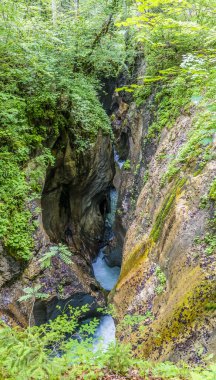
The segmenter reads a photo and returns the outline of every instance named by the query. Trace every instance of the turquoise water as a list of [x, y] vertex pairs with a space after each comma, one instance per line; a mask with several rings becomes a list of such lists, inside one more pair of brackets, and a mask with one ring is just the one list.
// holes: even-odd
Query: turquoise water
[[[104, 259], [105, 257], [103, 250], [104, 249], [101, 249], [96, 259], [92, 264], [95, 277], [102, 287], [106, 290], [110, 291], [115, 285], [118, 279], [120, 272], [120, 267], [109, 267], [106, 263]], [[106, 228], [109, 229], [110, 238], [114, 237], [113, 236], [112, 228], [114, 224], [117, 205], [117, 201], [118, 195], [116, 190], [111, 188], [110, 193], [110, 213], [107, 214], [105, 224]]]
[[[120, 267], [109, 267], [104, 260], [105, 256], [102, 248], [92, 265], [95, 277], [100, 284], [102, 288], [109, 291], [113, 289], [118, 279], [120, 272]], [[94, 345], [95, 349], [99, 348], [102, 344], [102, 349], [106, 350], [108, 346], [111, 342], [115, 342], [115, 324], [113, 319], [109, 314], [100, 318], [100, 322], [97, 328], [94, 336], [95, 338]], [[110, 240], [113, 236], [112, 228], [114, 224], [117, 205], [117, 200], [118, 196], [117, 192], [114, 188], [110, 190], [110, 213], [107, 214], [105, 223], [105, 227], [108, 231], [108, 235], [110, 235]]]
[[109, 291], [112, 290], [116, 283], [118, 279], [120, 272], [120, 267], [112, 267], [112, 268], [107, 265], [104, 259], [104, 255], [103, 250], [100, 250], [100, 252], [95, 262], [92, 263], [93, 268], [95, 277], [100, 284], [104, 289]]

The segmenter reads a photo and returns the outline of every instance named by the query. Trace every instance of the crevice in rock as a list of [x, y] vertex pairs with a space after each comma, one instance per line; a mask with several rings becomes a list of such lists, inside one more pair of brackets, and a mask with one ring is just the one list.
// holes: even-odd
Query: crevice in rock
[[100, 132], [94, 146], [85, 152], [81, 152], [77, 153], [73, 148], [69, 135], [64, 133], [58, 140], [54, 146], [53, 154], [55, 155], [56, 159], [54, 167], [48, 169], [42, 197], [43, 223], [44, 227], [52, 242], [63, 242], [85, 255], [87, 259], [95, 256], [103, 238], [105, 217], [109, 207], [109, 188], [112, 183], [114, 172], [114, 165], [112, 147], [110, 140], [108, 136], [104, 136]]
[[[44, 285], [56, 288], [51, 299], [47, 301], [37, 301], [34, 308], [34, 317], [37, 324], [45, 323], [50, 319], [54, 319], [60, 311], [56, 312], [56, 305], [64, 309], [66, 305], [77, 306], [90, 305], [90, 311], [84, 318], [95, 317], [97, 313], [96, 309], [104, 296], [105, 290], [95, 281], [91, 263], [100, 255], [101, 249], [104, 249], [103, 260], [117, 279], [120, 271], [122, 256], [122, 233], [119, 241], [116, 221], [116, 206], [113, 214], [113, 195], [117, 198], [117, 193], [113, 185], [113, 181], [116, 171], [114, 160], [114, 151], [109, 137], [99, 132], [96, 143], [89, 150], [77, 153], [73, 143], [73, 136], [68, 132], [64, 131], [53, 146], [53, 154], [55, 158], [54, 167], [48, 167], [41, 201], [43, 226], [50, 239], [51, 243], [66, 243], [74, 254], [74, 260], [82, 275], [81, 285], [88, 281], [88, 286], [73, 286], [71, 276], [68, 284], [61, 280], [62, 273], [56, 273], [57, 278], [54, 284], [49, 284], [44, 278]], [[127, 159], [129, 148], [129, 138], [128, 129], [120, 133], [119, 140], [121, 159]], [[69, 290], [62, 298], [58, 293], [59, 279], [62, 287]], [[103, 100], [106, 104], [107, 112], [113, 108], [110, 97]], [[109, 217], [113, 220], [108, 222]]]
[[55, 297], [51, 300], [46, 303], [40, 300], [36, 301], [34, 308], [34, 316], [36, 325], [40, 325], [46, 323], [51, 320], [53, 320], [63, 313], [70, 314], [70, 307], [81, 307], [85, 305], [89, 305], [89, 310], [82, 314], [80, 321], [87, 318], [91, 318], [102, 315], [97, 311], [98, 305], [95, 299], [91, 295], [81, 292], [77, 292], [76, 294], [66, 299], [60, 299]]

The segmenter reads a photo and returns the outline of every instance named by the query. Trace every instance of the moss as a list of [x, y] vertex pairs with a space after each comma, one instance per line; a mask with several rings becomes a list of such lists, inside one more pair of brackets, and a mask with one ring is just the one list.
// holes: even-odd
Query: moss
[[130, 160], [129, 159], [125, 161], [123, 167], [124, 170], [130, 170], [131, 168]]
[[[205, 281], [202, 276], [196, 280], [202, 274], [197, 275], [199, 271], [195, 267], [188, 279], [190, 279], [190, 290], [185, 291], [178, 303], [174, 303], [174, 307], [172, 307], [172, 301], [170, 307], [167, 307], [164, 317], [157, 320], [152, 323], [149, 335], [148, 333], [143, 338], [143, 343], [139, 350], [142, 356], [148, 357], [152, 351], [152, 348], [157, 349], [162, 353], [162, 349], [167, 352], [171, 350], [173, 345], [179, 341], [183, 342], [191, 333], [194, 329], [198, 330], [202, 325], [204, 317], [211, 317], [211, 313], [214, 312], [216, 292], [215, 284], [211, 281]], [[214, 307], [209, 307], [209, 305], [214, 305]], [[195, 280], [193, 279], [193, 275], [195, 276]]]
[[[162, 185], [174, 178], [175, 174], [181, 170], [186, 171], [189, 167], [191, 172], [194, 171], [194, 177], [200, 174], [207, 163], [215, 159], [214, 145], [215, 121], [213, 115], [213, 100], [215, 97], [215, 78], [214, 74], [209, 76], [208, 83], [205, 84], [208, 89], [203, 95], [203, 99], [197, 107], [197, 112], [192, 121], [192, 126], [190, 129], [184, 144], [182, 146], [174, 159], [170, 163], [167, 172], [163, 176], [162, 181]], [[203, 93], [202, 84], [200, 88], [200, 93]], [[214, 195], [214, 188], [213, 193]]]
[[161, 234], [164, 223], [167, 216], [168, 215], [175, 200], [177, 195], [179, 194], [186, 181], [185, 177], [182, 179], [178, 180], [173, 189], [168, 195], [163, 203], [162, 207], [156, 218], [156, 220], [153, 226], [150, 236], [153, 240], [155, 242], [157, 242]]
[[207, 310], [211, 310], [215, 311], [216, 309], [216, 302], [210, 302], [206, 304], [205, 309]]
[[130, 255], [129, 259], [124, 264], [122, 268], [122, 271], [117, 284], [117, 288], [119, 287], [122, 280], [126, 277], [128, 273], [132, 274], [143, 261], [147, 258], [149, 254], [152, 250], [154, 246], [154, 243], [152, 239], [148, 239], [146, 242], [142, 241], [136, 245]]
[[216, 178], [215, 178], [212, 183], [210, 189], [209, 193], [209, 197], [210, 199], [215, 201], [216, 199]]
[[128, 273], [132, 274], [141, 263], [146, 260], [149, 254], [152, 250], [155, 244], [158, 240], [161, 234], [165, 220], [171, 209], [177, 196], [180, 192], [186, 181], [186, 178], [177, 180], [172, 191], [168, 195], [163, 203], [162, 207], [157, 216], [149, 237], [149, 238], [143, 240], [136, 244], [129, 257], [127, 261], [123, 265], [121, 274], [118, 283], [117, 288], [123, 279], [127, 277]]
[[158, 286], [156, 288], [156, 292], [157, 294], [161, 294], [164, 291], [166, 283], [166, 278], [165, 274], [164, 274], [159, 266], [157, 266], [156, 271], [155, 273], [158, 281]]

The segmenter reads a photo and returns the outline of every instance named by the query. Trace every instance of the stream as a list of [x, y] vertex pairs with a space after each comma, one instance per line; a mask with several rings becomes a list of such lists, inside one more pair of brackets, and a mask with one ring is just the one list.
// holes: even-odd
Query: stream
[[[94, 273], [96, 279], [100, 284], [103, 289], [108, 291], [112, 290], [116, 283], [120, 274], [121, 268], [117, 266], [113, 267], [108, 266], [105, 260], [105, 252], [106, 246], [101, 248], [97, 257], [93, 262], [92, 265]], [[115, 326], [113, 318], [109, 315], [105, 315], [100, 318], [100, 321], [94, 335], [94, 346], [97, 348], [98, 343], [101, 342], [104, 349], [106, 349], [111, 342], [115, 342]], [[115, 188], [110, 188], [110, 213], [106, 214], [105, 227], [105, 233], [107, 244], [113, 239], [114, 235], [113, 231], [113, 227], [115, 220], [117, 205], [118, 194]], [[115, 152], [114, 156], [116, 164], [121, 168], [123, 164], [123, 162], [119, 160], [117, 153]]]
[[[106, 248], [106, 246], [100, 250], [98, 255], [96, 259], [92, 264], [94, 273], [96, 279], [104, 289], [110, 291], [115, 285], [118, 279], [120, 272], [120, 267], [109, 267], [105, 260], [105, 255], [104, 251]], [[114, 236], [112, 228], [115, 220], [116, 209], [117, 205], [117, 199], [118, 195], [116, 189], [112, 188], [110, 191], [110, 213], [107, 214], [105, 222], [105, 230], [106, 240], [108, 240], [108, 245]]]

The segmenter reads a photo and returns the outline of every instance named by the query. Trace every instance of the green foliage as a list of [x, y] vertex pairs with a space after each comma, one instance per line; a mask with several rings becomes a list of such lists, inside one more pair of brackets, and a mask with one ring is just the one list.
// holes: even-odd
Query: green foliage
[[156, 292], [157, 294], [161, 294], [163, 291], [165, 287], [166, 283], [166, 278], [165, 274], [164, 274], [159, 266], [157, 266], [156, 269], [155, 273], [159, 283], [156, 288]]
[[18, 299], [21, 302], [30, 300], [32, 301], [32, 305], [31, 310], [29, 316], [29, 329], [31, 325], [31, 319], [33, 311], [34, 306], [36, 299], [45, 299], [49, 297], [49, 295], [43, 292], [38, 291], [40, 290], [42, 286], [39, 284], [40, 285], [35, 285], [35, 286], [31, 288], [31, 287], [24, 288], [23, 290], [25, 294]]
[[58, 251], [54, 250], [50, 248], [50, 250], [44, 254], [42, 258], [39, 259], [40, 264], [41, 262], [41, 267], [44, 269], [51, 267], [51, 259], [56, 256], [56, 255]]
[[56, 11], [52, 10], [51, 3], [45, 0], [32, 2], [8, 0], [0, 2], [0, 20], [1, 30], [0, 53], [1, 57], [0, 68], [0, 120], [1, 124], [0, 137], [0, 237], [8, 253], [21, 260], [28, 260], [32, 257], [33, 243], [32, 234], [35, 228], [28, 206], [28, 201], [40, 196], [47, 166], [55, 163], [50, 148], [59, 135], [65, 130], [70, 134], [77, 153], [90, 147], [100, 129], [107, 134], [111, 133], [110, 122], [98, 99], [98, 92], [101, 91], [99, 78], [118, 75], [126, 55], [124, 35], [115, 29], [113, 22], [117, 8], [114, 1], [105, 3], [101, 0], [79, 1], [79, 17], [76, 17], [76, 11], [73, 5], [55, 0]]
[[206, 255], [209, 256], [216, 252], [216, 237], [214, 232], [207, 232], [205, 236], [203, 238], [201, 237], [196, 237], [194, 241], [197, 244], [201, 244]]
[[131, 164], [129, 159], [128, 159], [124, 162], [123, 167], [123, 169], [126, 170], [130, 170], [131, 168]]
[[207, 195], [205, 195], [201, 197], [200, 200], [199, 208], [204, 209], [208, 206], [209, 200], [209, 199]]
[[[202, 236], [197, 236], [194, 241], [196, 244], [200, 244], [203, 248], [203, 252], [208, 256], [209, 256], [216, 253], [216, 235], [215, 233], [216, 229], [216, 225], [215, 210], [212, 216], [211, 214], [211, 218], [208, 221], [207, 231], [204, 237]], [[207, 194], [204, 194], [201, 198], [199, 206], [202, 209], [207, 209], [212, 210], [212, 204], [214, 207], [215, 197], [215, 185], [216, 183], [215, 178], [210, 185], [210, 188]]]
[[167, 172], [162, 179], [162, 185], [167, 181], [172, 180], [181, 169], [185, 170], [189, 166], [194, 167], [194, 175], [199, 174], [207, 162], [215, 158], [213, 137], [215, 132], [215, 82], [216, 78], [215, 63], [215, 48], [214, 11], [215, 1], [181, 1], [154, 0], [148, 1], [142, 0], [137, 3], [138, 13], [134, 12], [126, 21], [119, 22], [118, 26], [127, 27], [134, 31], [135, 39], [139, 42], [140, 52], [144, 56], [145, 64], [145, 70], [143, 77], [139, 77], [137, 83], [118, 89], [119, 90], [132, 92], [138, 106], [144, 106], [150, 113], [152, 120], [145, 138], [147, 142], [159, 137], [163, 127], [171, 128], [181, 114], [190, 114], [192, 109], [197, 109], [191, 130], [177, 156], [172, 159]]
[[70, 265], [72, 262], [71, 257], [73, 254], [69, 249], [68, 247], [60, 243], [58, 246], [54, 246], [50, 247], [50, 250], [44, 254], [42, 258], [39, 259], [40, 264], [41, 262], [41, 267], [45, 269], [50, 267], [52, 263], [52, 258], [55, 257], [59, 257], [65, 264]]
[[[78, 320], [88, 309], [87, 305], [79, 309], [68, 308], [68, 314], [63, 314], [48, 324], [43, 325], [39, 327], [34, 326], [25, 330], [13, 329], [2, 325], [0, 330], [1, 342], [5, 341], [4, 345], [0, 343], [0, 365], [2, 378], [7, 378], [20, 380], [41, 379], [60, 379], [64, 372], [71, 366], [71, 362], [78, 366], [83, 362], [85, 354], [87, 359], [89, 348], [90, 350], [92, 340], [88, 338], [83, 342], [79, 343], [76, 339], [72, 339], [79, 326]], [[87, 333], [91, 334], [95, 329], [98, 321], [94, 320], [87, 326], [80, 327], [80, 335], [84, 337]], [[66, 335], [71, 338], [67, 341], [65, 339]], [[65, 353], [63, 356], [59, 357], [60, 352]], [[92, 351], [91, 356], [94, 355]]]
[[216, 199], [216, 179], [214, 179], [211, 185], [209, 192], [209, 197], [210, 199], [215, 201]]
[[175, 121], [180, 114], [186, 104], [189, 103], [192, 90], [187, 78], [179, 76], [178, 77], [169, 82], [169, 83], [162, 86], [162, 89], [159, 88], [157, 93], [155, 97], [155, 105], [156, 111], [154, 120], [149, 129], [146, 138], [148, 140], [157, 137], [165, 126], [168, 128], [172, 126]]
[[206, 245], [205, 252], [208, 256], [214, 253], [216, 253], [216, 236], [215, 234], [207, 233], [204, 238], [203, 241]]
[[147, 182], [149, 178], [149, 172], [150, 171], [146, 170], [143, 178], [143, 184], [144, 186]]
[[146, 315], [132, 314], [133, 315], [128, 314], [124, 316], [124, 319], [123, 319], [118, 327], [119, 331], [123, 331], [128, 329], [129, 327], [130, 326], [135, 327], [133, 326], [138, 325], [142, 323], [148, 319], [153, 317], [151, 312], [149, 311], [144, 314]]
[[139, 172], [140, 168], [140, 164], [137, 164], [135, 168], [134, 175], [137, 175]]
[[[204, 368], [196, 368], [192, 369], [185, 364], [178, 366], [169, 362], [157, 363], [153, 363], [133, 357], [130, 344], [114, 343], [110, 344], [107, 350], [103, 350], [100, 345], [93, 348], [93, 340], [92, 336], [98, 323], [96, 319], [87, 324], [80, 324], [79, 320], [88, 309], [88, 305], [81, 308], [68, 308], [67, 313], [64, 313], [48, 323], [38, 327], [36, 326], [24, 330], [19, 328], [10, 328], [1, 322], [0, 335], [0, 375], [1, 379], [19, 380], [62, 380], [66, 378], [73, 380], [80, 378], [92, 380], [97, 379], [103, 379], [107, 374], [129, 376], [132, 370], [142, 377], [148, 377], [166, 379], [203, 379], [213, 380], [215, 375], [215, 364], [210, 364]], [[132, 316], [128, 321], [129, 325], [133, 324], [141, 321], [142, 316]], [[77, 330], [82, 339], [77, 340]]]
[[209, 78], [209, 89], [206, 93], [199, 105], [199, 112], [194, 119], [191, 131], [189, 132], [186, 143], [182, 147], [179, 151], [177, 157], [171, 161], [167, 171], [162, 180], [163, 182], [171, 180], [178, 171], [183, 167], [191, 166], [196, 168], [195, 175], [200, 173], [205, 166], [207, 162], [214, 159], [215, 155], [213, 149], [213, 137], [215, 130], [215, 117], [214, 113], [209, 105], [212, 103], [212, 99], [215, 95], [215, 91], [211, 88], [212, 84], [216, 82], [216, 77], [213, 73]]
[[131, 345], [127, 344], [123, 345], [119, 343], [115, 344], [114, 343], [109, 345], [109, 347], [106, 354], [107, 358], [107, 362], [106, 364], [109, 369], [116, 374], [120, 374], [123, 375], [127, 373], [128, 373], [129, 368], [133, 365], [132, 356]]
[[[215, 178], [210, 185], [210, 188], [207, 194], [205, 194], [200, 198], [200, 202], [199, 207], [202, 209], [207, 209], [212, 210], [212, 205], [214, 208], [215, 196], [215, 182], [216, 184]], [[216, 223], [216, 219], [215, 210], [213, 214], [211, 214], [211, 218], [208, 221], [208, 225], [209, 235], [215, 235]], [[198, 239], [198, 242], [201, 242], [201, 240], [202, 239], [198, 238], [196, 240]], [[209, 240], [214, 240], [213, 238]]]
[[37, 285], [33, 287], [28, 287], [23, 289], [24, 293], [26, 293], [26, 294], [20, 297], [19, 300], [21, 302], [26, 301], [32, 299], [39, 299], [48, 298], [48, 295], [44, 293], [38, 291], [40, 290], [42, 286], [41, 285]]

